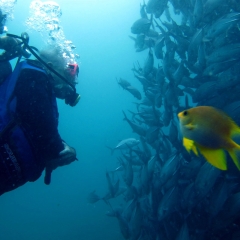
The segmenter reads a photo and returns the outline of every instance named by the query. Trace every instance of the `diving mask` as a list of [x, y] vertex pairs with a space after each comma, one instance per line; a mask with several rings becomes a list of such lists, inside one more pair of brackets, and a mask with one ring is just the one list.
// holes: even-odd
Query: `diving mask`
[[75, 80], [78, 76], [79, 72], [79, 68], [78, 64], [74, 63], [72, 64], [68, 64], [67, 68], [68, 72], [74, 80], [75, 82]]

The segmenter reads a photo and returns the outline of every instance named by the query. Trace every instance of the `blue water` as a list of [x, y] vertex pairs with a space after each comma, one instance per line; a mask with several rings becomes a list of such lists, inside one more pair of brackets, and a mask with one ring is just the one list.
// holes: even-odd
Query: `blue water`
[[[76, 45], [76, 51], [80, 56], [81, 63], [79, 81], [77, 88], [82, 97], [78, 105], [73, 108], [65, 105], [63, 101], [59, 101], [60, 122], [59, 129], [62, 138], [70, 145], [76, 148], [79, 161], [53, 171], [51, 186], [45, 186], [42, 177], [34, 183], [29, 183], [11, 192], [5, 194], [0, 197], [0, 240], [13, 240], [17, 239], [32, 240], [49, 239], [53, 240], [78, 239], [89, 240], [106, 239], [123, 239], [116, 219], [107, 217], [105, 214], [109, 209], [103, 202], [99, 202], [95, 205], [89, 205], [86, 199], [88, 194], [95, 189], [101, 196], [107, 192], [107, 185], [104, 173], [117, 165], [116, 157], [110, 155], [110, 151], [105, 146], [115, 146], [119, 140], [131, 137], [137, 137], [131, 131], [129, 126], [123, 120], [122, 110], [133, 108], [134, 98], [119, 87], [116, 81], [116, 77], [121, 77], [130, 81], [133, 85], [138, 86], [131, 71], [132, 65], [138, 60], [142, 65], [146, 54], [135, 53], [133, 41], [129, 39], [131, 25], [139, 16], [140, 0], [123, 0], [119, 1], [105, 0], [101, 1], [95, 0], [58, 0], [58, 4], [62, 7], [63, 14], [60, 20], [66, 37]], [[19, 0], [15, 7], [14, 20], [7, 23], [9, 33], [20, 34], [26, 30], [25, 21], [29, 14], [30, 0]], [[30, 36], [30, 45], [41, 47], [43, 40], [38, 33], [31, 31]]]

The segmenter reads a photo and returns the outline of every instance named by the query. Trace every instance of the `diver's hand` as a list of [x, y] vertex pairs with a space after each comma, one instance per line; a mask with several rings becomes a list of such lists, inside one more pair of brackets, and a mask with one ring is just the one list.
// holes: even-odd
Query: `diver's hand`
[[13, 37], [7, 36], [2, 36], [4, 37], [0, 37], [0, 49], [4, 49], [5, 50], [4, 52], [0, 54], [0, 60], [4, 60], [8, 61], [16, 57], [23, 56], [26, 58], [28, 58], [32, 55], [31, 54], [25, 47], [26, 46], [22, 46], [21, 41]]
[[49, 185], [51, 181], [51, 175], [52, 171], [56, 169], [57, 167], [67, 165], [71, 163], [76, 160], [76, 153], [75, 149], [69, 146], [64, 142], [63, 141], [64, 149], [59, 153], [59, 157], [55, 159], [53, 159], [47, 162], [45, 170], [45, 178], [44, 180], [45, 184]]
[[17, 39], [13, 37], [6, 36], [2, 36], [1, 38], [0, 36], [0, 48], [6, 50], [4, 51], [9, 52], [16, 51], [16, 49], [21, 48], [20, 44], [20, 40]]
[[4, 36], [0, 38], [0, 48], [5, 50], [4, 52], [0, 54], [0, 59], [3, 60], [7, 60], [12, 59], [21, 55], [21, 47], [20, 42], [19, 40], [12, 37], [6, 36]]
[[51, 160], [47, 163], [47, 167], [49, 167], [53, 170], [55, 170], [57, 167], [67, 165], [76, 160], [76, 153], [75, 149], [69, 146], [64, 142], [63, 141], [64, 149], [59, 153], [59, 157], [57, 159], [53, 159]]

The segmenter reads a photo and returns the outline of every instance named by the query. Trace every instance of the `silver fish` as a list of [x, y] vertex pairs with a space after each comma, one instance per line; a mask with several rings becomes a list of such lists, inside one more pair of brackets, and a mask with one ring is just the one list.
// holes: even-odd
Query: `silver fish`
[[194, 183], [196, 193], [199, 200], [206, 196], [206, 195], [212, 188], [216, 182], [219, 176], [221, 171], [213, 166], [207, 162], [205, 162], [200, 169], [200, 170], [197, 175], [195, 181], [195, 185]]
[[131, 32], [134, 34], [139, 34], [148, 32], [150, 28], [151, 24], [151, 23], [148, 19], [144, 18], [141, 18], [139, 19], [133, 23], [132, 27], [131, 28]]
[[173, 212], [177, 210], [177, 206], [179, 201], [178, 202], [179, 195], [179, 191], [178, 187], [173, 187], [173, 188], [168, 190], [164, 195], [161, 200], [159, 204], [158, 211], [158, 220], [161, 221], [168, 216]]
[[129, 139], [125, 139], [119, 142], [116, 146], [117, 147], [112, 148], [108, 147], [106, 147], [110, 149], [112, 154], [113, 154], [115, 150], [121, 150], [130, 149], [135, 146], [139, 144], [140, 142], [140, 141], [134, 138], [127, 138]]
[[188, 226], [186, 221], [185, 221], [180, 230], [175, 240], [190, 240], [189, 231]]

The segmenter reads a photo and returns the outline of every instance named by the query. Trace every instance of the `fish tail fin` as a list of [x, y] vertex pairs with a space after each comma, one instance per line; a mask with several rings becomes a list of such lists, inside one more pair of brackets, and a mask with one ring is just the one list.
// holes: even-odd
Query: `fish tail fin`
[[107, 148], [111, 150], [111, 155], [113, 155], [115, 149], [108, 146], [106, 146]]
[[228, 152], [232, 159], [234, 163], [240, 172], [240, 145], [237, 145], [236, 143], [236, 147], [232, 148], [234, 149], [228, 150]]
[[128, 121], [127, 120], [127, 117], [125, 112], [123, 111], [122, 111], [124, 115], [123, 121], [124, 120]]

